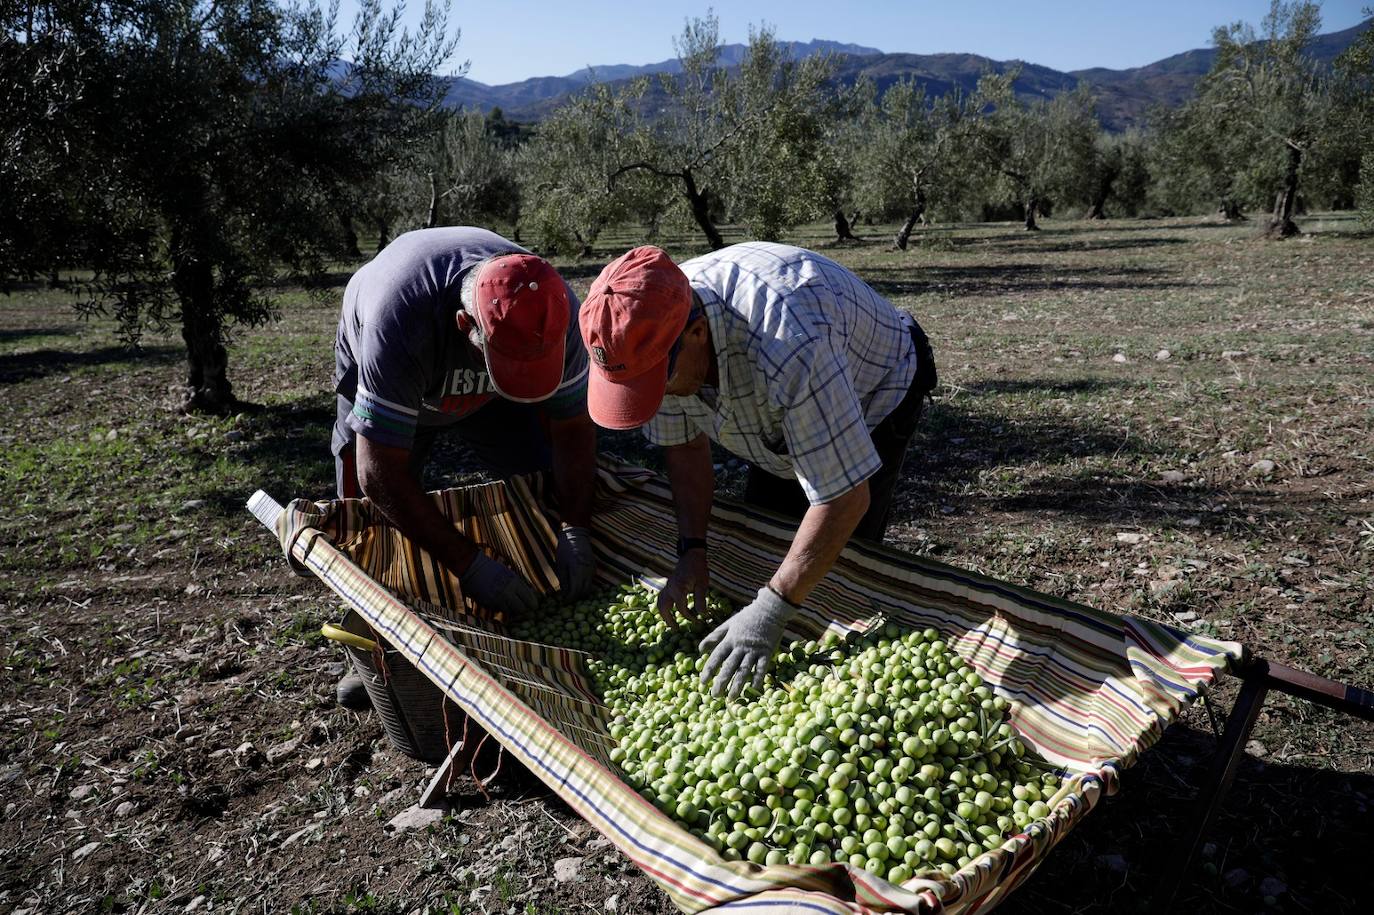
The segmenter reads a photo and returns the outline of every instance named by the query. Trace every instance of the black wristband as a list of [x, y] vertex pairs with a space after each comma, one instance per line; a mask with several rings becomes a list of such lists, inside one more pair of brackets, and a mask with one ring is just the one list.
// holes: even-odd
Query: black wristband
[[764, 588], [773, 594], [789, 606], [793, 607], [795, 609], [800, 609], [799, 605], [793, 603], [789, 600], [777, 590], [769, 584]]
[[708, 545], [706, 539], [701, 537], [685, 537], [678, 540], [677, 552], [679, 557], [683, 556], [691, 550], [696, 549], [706, 550]]

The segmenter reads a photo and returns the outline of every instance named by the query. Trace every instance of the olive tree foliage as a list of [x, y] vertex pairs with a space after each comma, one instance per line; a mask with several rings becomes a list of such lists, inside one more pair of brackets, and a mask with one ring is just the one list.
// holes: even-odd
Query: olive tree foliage
[[813, 57], [798, 61], [789, 59], [767, 29], [752, 33], [744, 60], [735, 73], [719, 66], [720, 46], [718, 20], [710, 15], [690, 20], [675, 43], [681, 72], [660, 75], [657, 88], [664, 105], [650, 120], [636, 107], [639, 118], [629, 142], [621, 146], [626, 155], [610, 177], [609, 188], [615, 193], [622, 181], [645, 174], [664, 179], [712, 248], [725, 246], [716, 221], [726, 212], [761, 237], [777, 237], [785, 227], [812, 217], [826, 195], [824, 186], [833, 176], [820, 154], [831, 103], [827, 85], [832, 69], [828, 59]]
[[129, 0], [119, 3], [57, 0], [4, 5], [6, 48], [21, 40], [29, 53], [23, 68], [63, 73], [60, 134], [34, 134], [32, 121], [6, 122], [6, 147], [19, 146], [60, 165], [40, 178], [21, 177], [19, 194], [30, 219], [16, 228], [5, 220], [3, 249], [21, 256], [0, 266], [7, 275], [18, 275], [38, 265], [14, 234], [65, 232], [72, 241], [57, 254], [61, 266], [87, 266], [95, 273], [84, 308], [112, 312], [131, 343], [146, 329], [178, 325], [187, 350], [184, 408], [225, 413], [238, 407], [228, 376], [226, 343], [234, 325], [252, 325], [272, 318], [272, 304], [259, 290], [283, 269], [300, 274], [318, 270], [325, 256], [338, 250], [340, 202], [351, 187], [382, 170], [398, 148], [416, 139], [440, 89], [430, 74], [450, 56], [455, 42], [446, 37], [446, 9], [429, 5], [415, 34], [400, 27], [399, 10], [384, 11], [378, 0], [363, 0], [347, 37], [336, 29], [337, 3], [326, 11], [313, 3], [284, 7], [270, 0]]
[[1228, 222], [1243, 220], [1247, 189], [1243, 173], [1252, 150], [1242, 131], [1226, 111], [1213, 111], [1196, 97], [1177, 110], [1156, 108], [1150, 112], [1146, 164], [1151, 180], [1147, 195], [1148, 209], [1164, 215], [1194, 214], [1212, 209]]
[[747, 53], [737, 72], [720, 84], [720, 96], [715, 100], [727, 123], [739, 125], [733, 141], [722, 147], [726, 194], [726, 211], [733, 220], [743, 224], [753, 238], [778, 241], [786, 229], [829, 212], [829, 202], [837, 198], [844, 182], [843, 167], [827, 140], [832, 125], [843, 119], [844, 99], [827, 86], [834, 70], [827, 59], [815, 56], [793, 61], [769, 31], [763, 30], [750, 33]]
[[1085, 187], [1087, 209], [1085, 219], [1101, 219], [1112, 215], [1136, 217], [1144, 207], [1150, 182], [1147, 160], [1147, 142], [1143, 134], [1136, 129], [1117, 134], [1099, 132], [1089, 161]]
[[1320, 10], [1318, 2], [1274, 0], [1258, 34], [1249, 24], [1237, 23], [1216, 29], [1213, 37], [1218, 55], [1212, 69], [1199, 85], [1197, 102], [1204, 113], [1238, 129], [1250, 151], [1242, 176], [1256, 188], [1267, 188], [1275, 201], [1265, 230], [1275, 237], [1289, 237], [1300, 232], [1293, 219], [1305, 159], [1321, 139], [1330, 113], [1328, 80], [1309, 50], [1320, 29]]
[[[1374, 229], [1374, 27], [1366, 29], [1351, 47], [1344, 52], [1336, 62], [1336, 77], [1332, 109], [1337, 112], [1344, 128], [1340, 133], [1342, 146], [1347, 152], [1347, 161], [1358, 163], [1353, 176], [1347, 171], [1340, 177], [1346, 180], [1354, 177], [1354, 203], [1365, 225]], [[1374, 8], [1365, 8], [1364, 13], [1367, 18], [1374, 18]]]
[[519, 192], [513, 149], [497, 135], [490, 120], [478, 110], [446, 113], [440, 117], [438, 128], [424, 150], [422, 161], [428, 196], [424, 225], [428, 227], [444, 224], [485, 224], [491, 222], [516, 223], [519, 212]]
[[0, 4], [0, 292], [14, 281], [54, 274], [60, 268], [82, 259], [82, 242], [76, 229], [78, 205], [75, 198], [83, 189], [71, 179], [66, 151], [79, 141], [80, 131], [71, 114], [80, 104], [89, 71], [88, 33], [96, 27], [94, 12], [74, 4]]
[[1090, 93], [1084, 88], [1024, 104], [1014, 95], [1013, 84], [1017, 75], [1014, 71], [1002, 74], [987, 74], [979, 80], [974, 106], [983, 114], [978, 120], [972, 144], [995, 175], [990, 190], [994, 199], [1023, 207], [1026, 230], [1038, 230], [1037, 215], [1053, 203], [1082, 198], [1092, 171], [1094, 145], [1100, 129]]
[[500, 125], [477, 111], [439, 111], [427, 119], [425, 128], [412, 143], [398, 149], [376, 174], [353, 189], [346, 206], [350, 224], [354, 216], [375, 233], [375, 245], [379, 250], [400, 233], [415, 229], [454, 224], [516, 223], [520, 210], [515, 150], [499, 133]]
[[940, 205], [953, 205], [965, 195], [969, 180], [979, 168], [968, 155], [968, 143], [973, 123], [979, 115], [971, 99], [956, 88], [932, 100], [918, 82], [909, 78], [891, 85], [879, 100], [870, 93], [856, 121], [864, 143], [857, 164], [858, 207], [873, 215], [904, 220], [893, 241], [896, 248], [905, 250], [917, 222], [926, 222], [931, 211]]
[[537, 127], [533, 138], [517, 153], [521, 192], [521, 223], [543, 250], [591, 256], [594, 243], [605, 228], [630, 218], [645, 217], [653, 223], [670, 191], [664, 179], [646, 170], [626, 175], [621, 163], [638, 156], [639, 105], [649, 81], [641, 79], [619, 90], [597, 83], [553, 112]]

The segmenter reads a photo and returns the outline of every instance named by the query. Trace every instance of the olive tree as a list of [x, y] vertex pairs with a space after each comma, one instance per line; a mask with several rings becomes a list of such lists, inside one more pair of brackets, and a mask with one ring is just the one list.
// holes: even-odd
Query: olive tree
[[[1374, 27], [1370, 27], [1337, 59], [1335, 92], [1332, 109], [1340, 113], [1340, 133], [1342, 145], [1349, 151], [1349, 157], [1357, 163], [1354, 186], [1354, 202], [1364, 223], [1374, 228]], [[1365, 8], [1365, 17], [1374, 17], [1374, 8]]]
[[519, 208], [519, 194], [513, 150], [495, 132], [492, 122], [478, 110], [444, 114], [423, 156], [424, 177], [429, 196], [424, 225], [430, 227], [446, 223], [479, 224], [494, 220], [515, 223]]
[[1118, 134], [1099, 132], [1088, 165], [1088, 172], [1084, 186], [1087, 206], [1086, 219], [1102, 219], [1107, 217], [1109, 204], [1125, 216], [1136, 216], [1143, 207], [1150, 180], [1146, 158], [1146, 141], [1140, 130], [1130, 130]]
[[1265, 230], [1276, 237], [1289, 237], [1300, 232], [1293, 218], [1305, 156], [1321, 141], [1322, 125], [1330, 114], [1327, 78], [1309, 51], [1320, 29], [1320, 10], [1317, 2], [1274, 0], [1258, 34], [1249, 24], [1237, 23], [1216, 29], [1213, 37], [1218, 53], [1216, 62], [1199, 87], [1200, 106], [1241, 127], [1252, 152], [1248, 163], [1251, 181], [1271, 187], [1275, 202]]
[[662, 180], [649, 170], [627, 175], [620, 164], [639, 155], [637, 130], [639, 123], [638, 104], [649, 83], [643, 79], [617, 91], [604, 84], [594, 85], [557, 109], [537, 127], [533, 139], [520, 150], [519, 163], [522, 203], [522, 221], [543, 248], [589, 256], [601, 231], [649, 205], [645, 201], [662, 200], [669, 193]]
[[[455, 41], [446, 37], [446, 9], [429, 5], [415, 34], [400, 27], [400, 10], [383, 11], [379, 0], [363, 0], [348, 36], [338, 33], [334, 5], [327, 13], [313, 3], [284, 7], [270, 0], [72, 0], [21, 4], [21, 16], [5, 5], [6, 42], [18, 40], [17, 28], [29, 29], [34, 69], [51, 66], [68, 73], [65, 54], [75, 54], [78, 88], [62, 95], [63, 137], [20, 136], [20, 145], [63, 162], [52, 180], [20, 182], [39, 195], [26, 209], [35, 218], [20, 231], [50, 232], [44, 208], [74, 237], [73, 250], [96, 275], [85, 309], [113, 312], [131, 342], [147, 328], [178, 325], [188, 353], [184, 408], [224, 413], [238, 406], [228, 376], [227, 337], [234, 325], [260, 323], [273, 316], [272, 302], [259, 290], [283, 269], [300, 273], [319, 268], [324, 257], [340, 248], [340, 208], [349, 188], [373, 176], [421, 133], [426, 113], [437, 104], [443, 87], [431, 75], [451, 54]], [[6, 261], [0, 271], [22, 273], [25, 263]]]
[[961, 196], [968, 177], [977, 166], [967, 156], [966, 144], [971, 126], [980, 113], [971, 106], [972, 99], [957, 88], [931, 100], [916, 79], [904, 79], [890, 86], [879, 100], [869, 102], [860, 116], [860, 131], [866, 140], [859, 164], [861, 207], [871, 212], [904, 220], [893, 241], [896, 248], [905, 250], [916, 223], [927, 221], [929, 212], [938, 203], [951, 203]]
[[833, 68], [827, 58], [816, 56], [794, 61], [768, 30], [751, 32], [746, 54], [737, 71], [719, 84], [719, 97], [714, 100], [726, 123], [736, 125], [732, 141], [722, 146], [727, 213], [757, 238], [777, 241], [787, 228], [823, 215], [844, 181], [841, 164], [832, 154], [827, 139], [832, 125], [843, 119], [843, 100], [828, 87]]
[[1017, 75], [1015, 71], [1003, 74], [989, 74], [980, 79], [974, 104], [981, 115], [973, 132], [974, 146], [997, 177], [993, 187], [994, 196], [1024, 208], [1026, 230], [1038, 230], [1037, 214], [1055, 200], [1081, 197], [1091, 168], [1094, 143], [1100, 129], [1095, 115], [1093, 97], [1083, 88], [1026, 104], [1016, 98], [1012, 86]]
[[653, 98], [662, 100], [662, 109], [641, 117], [621, 163], [611, 176], [611, 189], [634, 174], [653, 174], [674, 189], [712, 249], [725, 246], [716, 221], [727, 210], [761, 236], [775, 236], [786, 226], [811, 217], [832, 175], [821, 155], [828, 110], [831, 66], [826, 58], [789, 59], [767, 29], [752, 33], [745, 56], [736, 72], [719, 65], [720, 47], [718, 20], [710, 15], [689, 21], [675, 43], [681, 72], [660, 75]]
[[1212, 208], [1227, 222], [1243, 220], [1246, 191], [1245, 171], [1252, 149], [1242, 130], [1225, 111], [1215, 111], [1196, 96], [1179, 109], [1172, 110], [1159, 108], [1152, 110], [1146, 159], [1151, 181], [1147, 197], [1153, 210], [1167, 214], [1193, 214]]

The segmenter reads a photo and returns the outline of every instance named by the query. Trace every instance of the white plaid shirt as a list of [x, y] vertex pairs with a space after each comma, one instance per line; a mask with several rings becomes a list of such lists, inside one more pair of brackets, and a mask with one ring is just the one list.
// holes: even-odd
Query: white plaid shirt
[[688, 397], [668, 396], [644, 430], [647, 439], [661, 446], [685, 444], [702, 432], [729, 451], [782, 478], [796, 475], [811, 505], [828, 502], [849, 491], [879, 470], [882, 462], [868, 433], [904, 399], [915, 376], [917, 358], [910, 331], [911, 318], [886, 301], [849, 270], [814, 252], [779, 244], [756, 242], [731, 246], [680, 265], [704, 305], [718, 362], [719, 386]]

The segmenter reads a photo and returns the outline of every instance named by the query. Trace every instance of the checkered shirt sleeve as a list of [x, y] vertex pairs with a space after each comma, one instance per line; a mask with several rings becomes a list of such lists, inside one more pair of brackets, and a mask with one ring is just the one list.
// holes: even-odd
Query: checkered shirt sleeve
[[782, 366], [783, 377], [774, 378], [778, 392], [784, 396], [782, 430], [796, 476], [811, 504], [824, 504], [850, 491], [880, 470], [881, 462], [866, 424], [863, 409], [851, 383], [843, 360], [825, 340], [817, 340]]
[[660, 447], [668, 447], [685, 444], [695, 440], [702, 431], [691, 418], [675, 396], [665, 396], [657, 413], [641, 430], [649, 442]]

